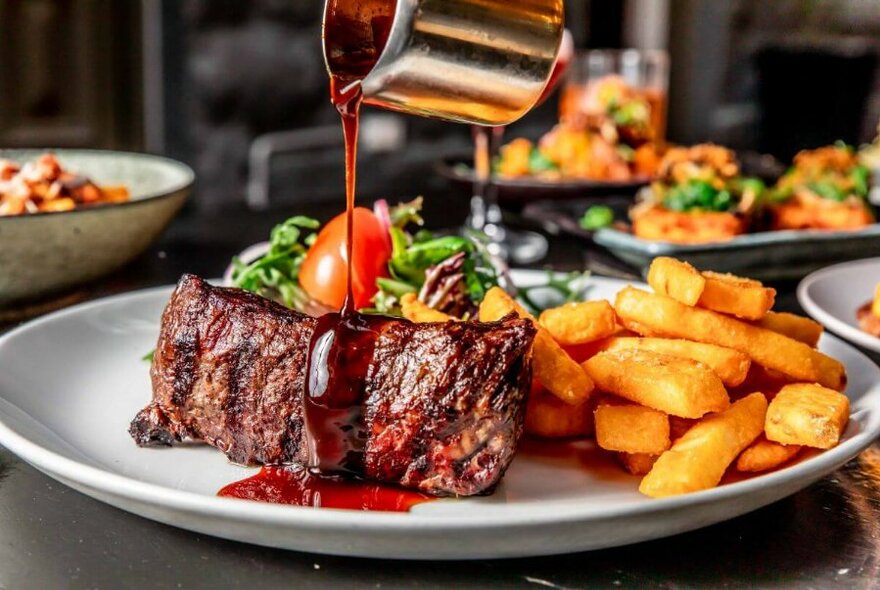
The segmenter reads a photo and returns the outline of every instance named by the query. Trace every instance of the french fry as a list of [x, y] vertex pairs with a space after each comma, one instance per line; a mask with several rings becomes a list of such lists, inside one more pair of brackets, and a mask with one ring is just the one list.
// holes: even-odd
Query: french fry
[[750, 320], [759, 320], [772, 308], [775, 302], [776, 293], [775, 289], [764, 287], [760, 282], [730, 274], [722, 274], [709, 271], [701, 273], [706, 281], [704, 290], [696, 306]]
[[650, 472], [651, 469], [659, 456], [640, 453], [617, 453], [616, 457], [626, 471], [633, 475], [643, 476]]
[[648, 283], [656, 293], [668, 296], [688, 306], [696, 306], [750, 320], [759, 320], [771, 309], [775, 301], [776, 290], [762, 286], [760, 282], [730, 274], [724, 274], [708, 271], [700, 272], [688, 263], [661, 256], [652, 262], [648, 275]]
[[577, 406], [566, 403], [542, 388], [532, 389], [526, 410], [525, 427], [525, 432], [529, 434], [549, 438], [568, 438], [587, 435], [591, 428], [591, 418], [589, 410], [589, 401]]
[[533, 347], [532, 366], [533, 374], [544, 387], [565, 402], [574, 405], [579, 405], [586, 401], [593, 389], [593, 383], [581, 366], [572, 360], [552, 336], [535, 321], [534, 317], [505, 292], [497, 286], [488, 291], [479, 309], [479, 320], [485, 322], [496, 321], [512, 313], [516, 313], [519, 317], [530, 319], [534, 322], [538, 330]]
[[596, 387], [642, 405], [673, 415], [688, 418], [698, 418], [707, 413], [726, 409], [729, 404], [728, 395], [719, 377], [707, 366], [692, 360], [643, 350], [623, 350], [614, 352], [603, 352], [587, 360], [583, 365]]
[[700, 421], [658, 458], [651, 470], [642, 480], [639, 489], [641, 493], [654, 498], [670, 496], [707, 489], [717, 486], [728, 467], [762, 432], [767, 406], [766, 398], [761, 393], [754, 393], [736, 402], [726, 411], [708, 416]]
[[430, 307], [419, 300], [415, 294], [409, 293], [402, 296], [400, 300], [401, 308], [404, 317], [416, 323], [429, 323], [455, 321], [453, 317]]
[[827, 449], [836, 446], [846, 427], [849, 416], [849, 401], [846, 396], [836, 391], [814, 384], [792, 384], [786, 386], [775, 396], [768, 409], [765, 427], [767, 440], [788, 445], [800, 445], [823, 449]]
[[772, 470], [789, 461], [797, 455], [803, 447], [799, 445], [785, 445], [767, 440], [763, 434], [739, 455], [735, 465], [736, 469], [741, 472], [760, 472]]
[[659, 257], [652, 260], [647, 277], [647, 282], [656, 293], [668, 296], [687, 305], [696, 306], [705, 288], [706, 281], [699, 271], [687, 262], [667, 257]]
[[876, 316], [880, 317], [880, 283], [875, 288], [874, 297], [871, 304], [871, 313]]
[[629, 404], [613, 405], [600, 403], [594, 412], [596, 441], [600, 448], [627, 453], [643, 453], [653, 455], [658, 455], [670, 447], [670, 429], [668, 416], [662, 412], [642, 406]]
[[570, 303], [544, 311], [539, 318], [540, 325], [550, 333], [556, 341], [564, 346], [586, 344], [615, 334], [618, 330], [616, 315], [610, 303], [604, 300]]
[[748, 374], [751, 361], [747, 355], [732, 349], [714, 345], [679, 339], [620, 337], [614, 337], [604, 341], [603, 350], [614, 351], [634, 349], [651, 351], [694, 360], [703, 363], [712, 369], [721, 379], [726, 387], [735, 387], [742, 384]]
[[628, 331], [633, 333], [638, 336], [647, 337], [658, 337], [663, 335], [658, 332], [649, 328], [649, 327], [634, 321], [617, 317], [622, 326]]
[[754, 325], [779, 333], [804, 343], [815, 349], [823, 332], [822, 325], [808, 318], [785, 312], [774, 312], [770, 311], [764, 317], [757, 321]]
[[533, 349], [533, 374], [549, 391], [567, 403], [577, 405], [588, 399], [594, 387], [593, 382], [581, 366], [574, 362], [552, 337], [544, 331], [539, 329]]
[[657, 331], [666, 336], [689, 339], [734, 349], [746, 354], [755, 362], [763, 366], [780, 372], [798, 381], [817, 382], [832, 389], [841, 390], [846, 382], [845, 368], [840, 362], [811, 348], [805, 344], [769, 330], [752, 325], [712, 311], [686, 306], [671, 298], [628, 287], [618, 293], [615, 306], [618, 316], [625, 321], [632, 321]]

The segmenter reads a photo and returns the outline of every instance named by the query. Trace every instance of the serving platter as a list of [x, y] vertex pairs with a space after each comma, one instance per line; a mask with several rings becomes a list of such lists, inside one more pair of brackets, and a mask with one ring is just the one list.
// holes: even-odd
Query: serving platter
[[[228, 464], [223, 455], [210, 447], [192, 446], [169, 449], [136, 448], [126, 432], [130, 420], [150, 397], [148, 366], [140, 358], [156, 344], [160, 314], [172, 290], [168, 287], [121, 295], [73, 307], [28, 324], [0, 338], [0, 443], [46, 474], [90, 496], [141, 516], [193, 531], [261, 545], [327, 554], [406, 559], [474, 559], [556, 554], [623, 545], [676, 534], [738, 516], [792, 494], [838, 468], [869, 445], [880, 432], [880, 369], [854, 348], [829, 335], [824, 337], [820, 348], [841, 360], [848, 368], [852, 418], [840, 446], [778, 471], [703, 492], [654, 501], [637, 493], [638, 480], [603, 459], [588, 442], [559, 445], [526, 442], [494, 496], [419, 504], [408, 514], [290, 507], [217, 497], [216, 492], [226, 484], [254, 474], [256, 470]], [[629, 283], [597, 277], [590, 279], [589, 298], [609, 298]], [[546, 273], [515, 271], [513, 280], [524, 287], [546, 281]]]
[[880, 353], [880, 338], [863, 331], [859, 327], [856, 315], [857, 309], [873, 299], [875, 289], [880, 280], [880, 258], [870, 258], [834, 265], [809, 275], [798, 285], [797, 296], [800, 304], [808, 314], [827, 328], [848, 341], [872, 351]]
[[841, 261], [868, 254], [880, 254], [880, 224], [874, 224], [861, 230], [847, 231], [801, 230], [768, 231], [742, 235], [728, 241], [705, 244], [684, 245], [641, 239], [628, 232], [615, 229], [602, 229], [594, 233], [593, 240], [610, 251], [616, 257], [645, 273], [652, 260], [659, 256], [668, 256], [684, 260], [700, 268], [710, 268], [719, 272], [729, 272], [767, 281], [799, 279], [816, 270]]

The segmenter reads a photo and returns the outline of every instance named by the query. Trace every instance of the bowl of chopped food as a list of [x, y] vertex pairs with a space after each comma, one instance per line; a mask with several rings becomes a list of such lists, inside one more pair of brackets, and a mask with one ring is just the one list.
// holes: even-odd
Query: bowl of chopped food
[[194, 173], [189, 167], [169, 159], [151, 155], [110, 151], [61, 149], [57, 150], [0, 150], [0, 307], [14, 307], [62, 292], [95, 279], [121, 267], [143, 252], [159, 235], [183, 205], [194, 181]]

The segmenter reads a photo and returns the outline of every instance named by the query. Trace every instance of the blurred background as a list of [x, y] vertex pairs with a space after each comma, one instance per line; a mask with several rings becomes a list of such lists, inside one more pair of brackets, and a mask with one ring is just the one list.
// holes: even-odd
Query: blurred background
[[[320, 40], [321, 1], [307, 0], [0, 0], [0, 145], [7, 147], [91, 147], [153, 152], [179, 159], [195, 168], [199, 181], [188, 212], [217, 212], [250, 204], [257, 207], [301, 207], [330, 202], [338, 211], [342, 172], [338, 117], [329, 103]], [[677, 0], [567, 0], [568, 24], [578, 48], [627, 47], [668, 50], [671, 61], [668, 138], [675, 143], [714, 141], [739, 149], [769, 153], [786, 162], [800, 147], [824, 145], [840, 138], [855, 145], [872, 139], [880, 113], [880, 76], [876, 76], [880, 33], [880, 3], [875, 0]], [[468, 153], [472, 145], [468, 128], [371, 111], [364, 121], [360, 190], [364, 201], [388, 194], [392, 198], [444, 190], [443, 180], [431, 171], [439, 154]], [[557, 101], [551, 100], [512, 128], [511, 135], [538, 136], [556, 121]]]

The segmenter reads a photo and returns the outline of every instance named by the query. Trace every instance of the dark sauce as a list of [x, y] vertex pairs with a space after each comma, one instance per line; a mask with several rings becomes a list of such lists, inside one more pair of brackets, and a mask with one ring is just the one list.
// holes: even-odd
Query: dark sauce
[[257, 475], [231, 484], [220, 490], [218, 496], [282, 504], [319, 508], [331, 508], [357, 510], [404, 512], [409, 511], [413, 506], [433, 499], [420, 493], [353, 479], [313, 474], [303, 468], [266, 466]]
[[343, 312], [323, 315], [318, 320], [309, 351], [308, 378], [304, 399], [304, 418], [309, 449], [309, 468], [324, 473], [342, 473], [356, 476], [363, 474], [364, 446], [367, 438], [362, 412], [366, 376], [373, 354], [377, 338], [388, 318], [373, 316]]
[[363, 414], [365, 382], [378, 336], [390, 318], [357, 313], [352, 294], [351, 274], [359, 117], [363, 96], [361, 81], [373, 69], [388, 39], [397, 0], [339, 0], [328, 4], [324, 32], [326, 55], [331, 74], [331, 99], [341, 116], [345, 142], [346, 196], [348, 284], [345, 302], [341, 310], [320, 317], [310, 343], [303, 403], [303, 414], [309, 461], [305, 467], [264, 467], [258, 475], [226, 486], [218, 494], [222, 496], [304, 506], [373, 510], [406, 511], [416, 504], [431, 499], [421, 494], [360, 479], [364, 472], [364, 449], [367, 437]]
[[341, 116], [345, 145], [347, 241], [347, 295], [342, 310], [320, 317], [310, 344], [304, 400], [304, 419], [309, 448], [309, 468], [321, 473], [362, 475], [365, 434], [362, 412], [365, 380], [379, 332], [388, 319], [375, 316], [367, 317], [357, 312], [352, 294], [351, 270], [352, 266], [357, 157], [360, 107], [363, 101], [361, 82], [375, 66], [388, 40], [397, 0], [338, 0], [327, 4], [324, 26], [325, 55], [331, 75], [330, 86], [331, 99]]

